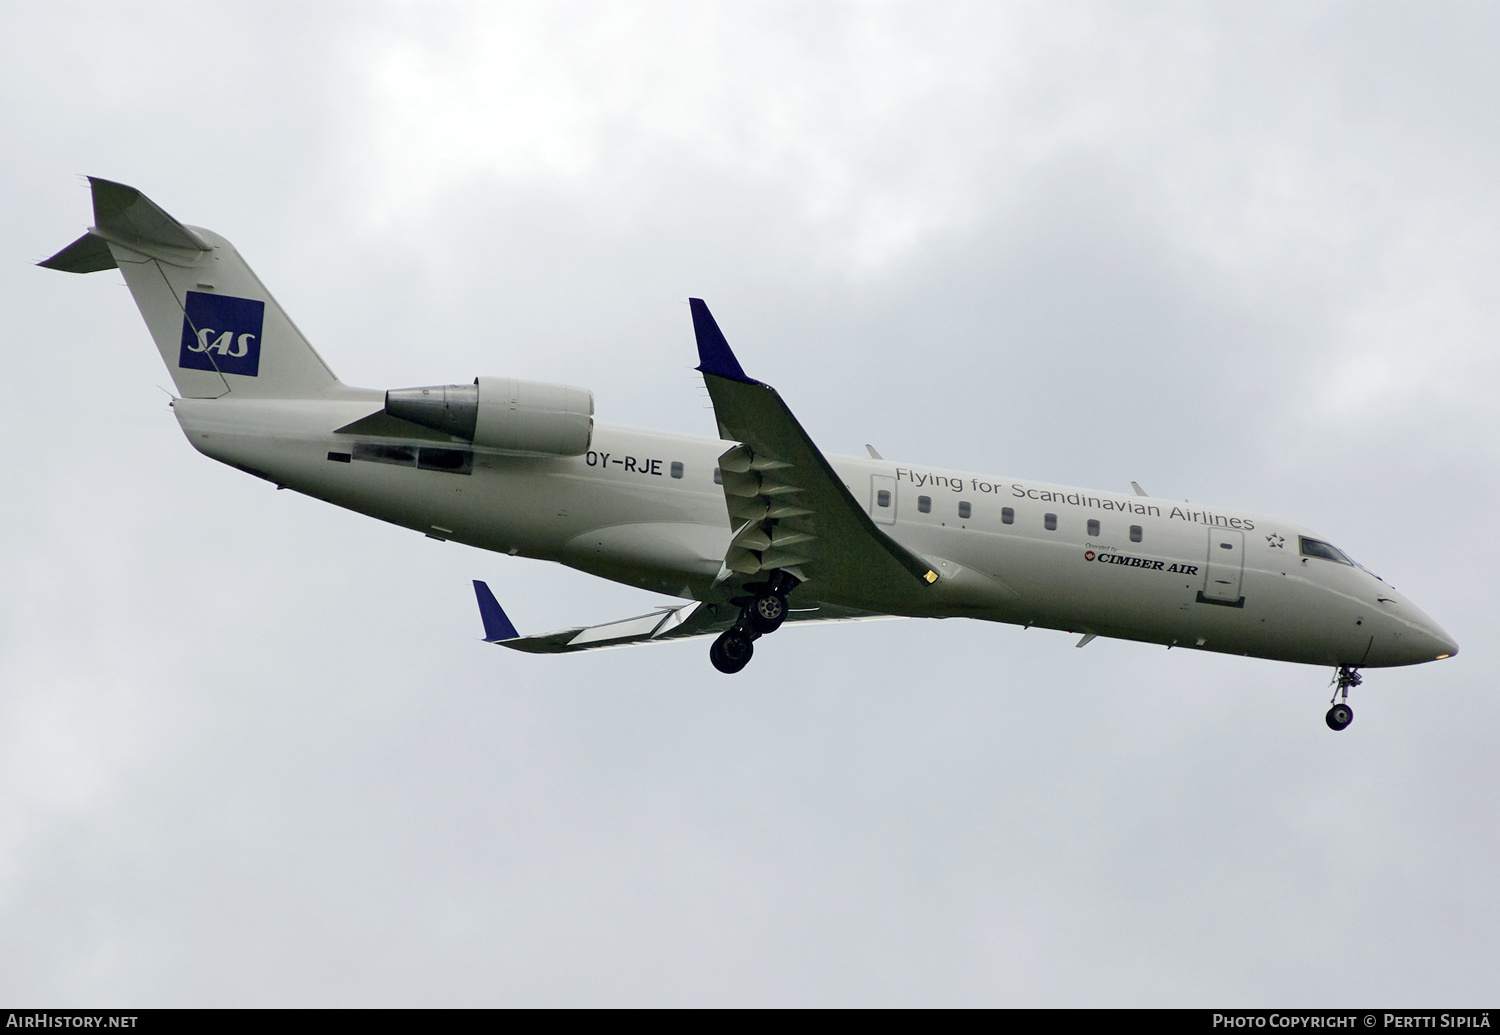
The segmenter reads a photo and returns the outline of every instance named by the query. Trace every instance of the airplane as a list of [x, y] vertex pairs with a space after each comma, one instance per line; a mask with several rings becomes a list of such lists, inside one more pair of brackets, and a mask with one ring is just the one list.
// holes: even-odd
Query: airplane
[[1131, 493], [1099, 491], [885, 460], [870, 446], [866, 458], [825, 455], [773, 387], [747, 375], [703, 300], [689, 299], [701, 371], [713, 404], [717, 437], [687, 437], [595, 423], [593, 394], [582, 388], [479, 375], [472, 384], [371, 390], [340, 382], [228, 241], [211, 231], [182, 224], [132, 187], [90, 176], [95, 225], [40, 266], [78, 274], [119, 268], [175, 383], [172, 410], [190, 444], [202, 454], [277, 485], [440, 539], [514, 556], [540, 558], [686, 601], [623, 621], [521, 636], [485, 581], [473, 583], [486, 641], [520, 651], [552, 654], [711, 636], [710, 661], [723, 674], [744, 670], [759, 641], [784, 625], [890, 617], [966, 618], [1081, 633], [1080, 648], [1099, 636], [1335, 668], [1327, 726], [1340, 731], [1353, 722], [1348, 690], [1362, 682], [1361, 669], [1423, 663], [1455, 656], [1457, 643], [1423, 612], [1324, 538], [1279, 518], [1150, 497], [1133, 481]]

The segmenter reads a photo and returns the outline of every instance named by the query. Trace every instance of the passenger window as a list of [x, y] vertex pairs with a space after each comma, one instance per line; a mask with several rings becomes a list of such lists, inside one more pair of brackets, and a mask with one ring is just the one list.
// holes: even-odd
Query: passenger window
[[1010, 507], [1002, 508], [1001, 514], [1003, 524], [1013, 524], [1015, 515], [1014, 509]]
[[1054, 513], [1047, 513], [1044, 517], [1044, 525], [1047, 530], [1056, 530], [1057, 526], [1057, 515]]
[[958, 503], [958, 516], [962, 519], [970, 519], [972, 511], [971, 504], [965, 500]]
[[891, 494], [889, 490], [878, 490], [876, 498], [877, 506], [881, 508], [888, 508], [891, 504]]
[[1143, 531], [1142, 526], [1136, 525], [1130, 526], [1130, 541], [1138, 543], [1142, 541]]
[[1100, 522], [1094, 518], [1087, 521], [1087, 534], [1089, 537], [1096, 538], [1100, 536], [1101, 532]]
[[923, 495], [918, 497], [917, 504], [918, 511], [922, 513], [931, 513], [931, 497]]
[[684, 472], [684, 466], [682, 462], [672, 462], [670, 466], [670, 476], [675, 479], [682, 479]]
[[713, 471], [713, 480], [715, 484], [723, 485], [721, 468], [715, 467]]

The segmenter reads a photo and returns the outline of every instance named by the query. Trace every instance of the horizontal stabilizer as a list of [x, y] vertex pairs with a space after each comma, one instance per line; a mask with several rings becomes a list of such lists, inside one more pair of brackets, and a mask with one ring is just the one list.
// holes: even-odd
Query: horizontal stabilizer
[[118, 268], [117, 264], [105, 240], [91, 233], [85, 234], [51, 257], [38, 263], [41, 267], [66, 272], [83, 274]]
[[96, 224], [83, 236], [38, 265], [63, 272], [86, 273], [118, 268], [117, 259], [108, 246], [112, 242], [150, 254], [159, 254], [161, 249], [171, 249], [166, 254], [180, 261], [212, 251], [213, 247], [198, 234], [175, 219], [135, 188], [96, 177], [89, 177]]
[[134, 242], [149, 245], [203, 252], [212, 251], [212, 246], [196, 233], [182, 224], [133, 187], [90, 176], [96, 229], [115, 236], [126, 243]]

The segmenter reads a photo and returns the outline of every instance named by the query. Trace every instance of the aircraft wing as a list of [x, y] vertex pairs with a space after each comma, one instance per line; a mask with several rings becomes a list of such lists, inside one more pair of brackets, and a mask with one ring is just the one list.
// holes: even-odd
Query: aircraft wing
[[909, 551], [878, 528], [773, 388], [746, 376], [703, 300], [690, 299], [702, 371], [713, 403], [721, 437], [741, 443], [720, 457], [724, 494], [734, 535], [725, 560], [723, 581], [754, 582], [761, 574], [783, 569], [809, 586], [809, 595], [821, 600], [889, 601], [896, 607], [939, 581], [930, 563]]
[[[564, 653], [684, 639], [717, 634], [734, 625], [740, 609], [736, 606], [695, 601], [676, 608], [663, 608], [646, 615], [590, 627], [575, 627], [537, 635], [521, 636], [485, 582], [474, 580], [474, 586], [487, 642], [530, 653]], [[792, 609], [787, 618], [788, 623], [844, 621], [886, 617], [829, 605]]]

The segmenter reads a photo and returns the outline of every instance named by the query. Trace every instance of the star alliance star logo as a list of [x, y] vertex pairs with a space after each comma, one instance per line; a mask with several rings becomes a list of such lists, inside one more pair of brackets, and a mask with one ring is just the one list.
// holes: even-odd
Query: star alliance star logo
[[1266, 536], [1267, 543], [1270, 548], [1284, 548], [1285, 539], [1280, 535], [1274, 533]]

